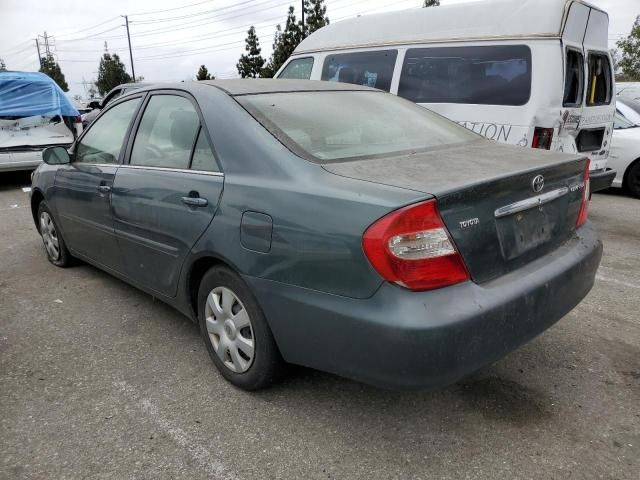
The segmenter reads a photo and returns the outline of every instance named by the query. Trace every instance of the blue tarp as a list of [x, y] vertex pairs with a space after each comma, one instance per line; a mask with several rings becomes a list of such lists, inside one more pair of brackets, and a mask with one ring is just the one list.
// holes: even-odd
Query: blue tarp
[[0, 72], [0, 116], [35, 116], [39, 115], [48, 116], [79, 116], [79, 113], [70, 100], [56, 83], [45, 74], [37, 72]]

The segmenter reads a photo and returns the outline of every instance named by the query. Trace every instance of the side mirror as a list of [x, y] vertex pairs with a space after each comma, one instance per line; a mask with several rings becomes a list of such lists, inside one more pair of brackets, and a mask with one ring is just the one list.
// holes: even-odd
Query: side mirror
[[91, 109], [101, 109], [101, 102], [96, 100], [95, 100], [88, 103], [87, 107]]
[[71, 162], [70, 156], [68, 152], [64, 147], [57, 146], [55, 147], [48, 147], [43, 151], [42, 156], [44, 162], [49, 165], [58, 165], [67, 164]]

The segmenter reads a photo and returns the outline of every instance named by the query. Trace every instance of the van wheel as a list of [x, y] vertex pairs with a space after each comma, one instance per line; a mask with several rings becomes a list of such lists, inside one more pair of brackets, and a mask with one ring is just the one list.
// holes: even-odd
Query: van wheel
[[43, 200], [38, 207], [38, 229], [43, 241], [48, 260], [53, 264], [59, 267], [64, 268], [71, 266], [73, 262], [73, 258], [67, 248], [66, 244], [50, 210]]
[[640, 159], [638, 159], [629, 167], [625, 175], [625, 186], [628, 192], [633, 196], [640, 199]]
[[235, 273], [226, 267], [218, 266], [210, 269], [203, 277], [198, 292], [198, 316], [201, 333], [212, 361], [225, 379], [239, 388], [251, 391], [267, 387], [273, 383], [282, 373], [284, 364], [269, 327], [257, 302], [242, 279]]

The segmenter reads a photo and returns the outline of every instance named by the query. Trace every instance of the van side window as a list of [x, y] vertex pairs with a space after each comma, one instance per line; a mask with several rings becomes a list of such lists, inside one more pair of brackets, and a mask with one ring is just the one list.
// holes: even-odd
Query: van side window
[[289, 62], [277, 78], [284, 79], [310, 79], [312, 69], [314, 62], [314, 57], [306, 57], [304, 58], [294, 59]]
[[390, 88], [397, 55], [397, 50], [384, 50], [380, 51], [371, 51], [328, 55], [325, 59], [323, 66], [321, 80], [335, 81], [368, 86], [389, 92]]
[[582, 105], [584, 82], [584, 59], [582, 53], [576, 50], [570, 49], [567, 50], [566, 63], [565, 83], [563, 101], [563, 107]]
[[611, 77], [611, 68], [608, 56], [602, 53], [591, 53], [589, 56], [589, 82], [587, 94], [587, 106], [608, 105], [611, 101], [612, 80]]
[[408, 49], [406, 53], [400, 79], [398, 95], [418, 103], [444, 103], [521, 106], [529, 101], [531, 89], [531, 51], [527, 45], [497, 45], [491, 46], [438, 47]]

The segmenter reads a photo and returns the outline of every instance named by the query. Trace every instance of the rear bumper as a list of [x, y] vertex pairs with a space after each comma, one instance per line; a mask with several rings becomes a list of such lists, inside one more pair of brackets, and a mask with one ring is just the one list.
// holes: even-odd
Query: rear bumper
[[568, 242], [554, 252], [498, 279], [481, 285], [470, 282], [427, 292], [414, 292], [386, 283], [369, 299], [353, 299], [319, 292], [252, 277], [244, 277], [256, 296], [267, 318], [285, 361], [311, 367], [379, 386], [391, 388], [429, 388], [449, 384], [496, 360], [543, 332], [574, 308], [591, 290], [602, 253], [602, 245], [592, 225], [588, 221]]
[[604, 190], [610, 187], [616, 175], [616, 171], [609, 169], [590, 172], [590, 191], [591, 193], [599, 191]]

